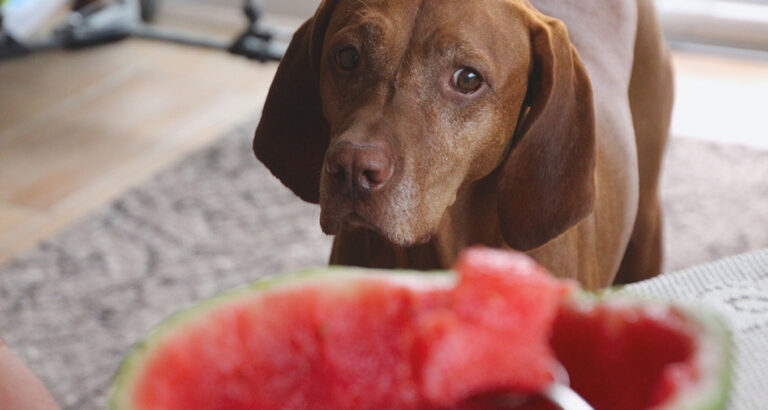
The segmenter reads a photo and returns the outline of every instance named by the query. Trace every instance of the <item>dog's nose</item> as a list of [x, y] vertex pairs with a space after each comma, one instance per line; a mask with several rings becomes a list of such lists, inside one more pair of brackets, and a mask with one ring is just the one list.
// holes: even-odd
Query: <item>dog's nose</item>
[[383, 187], [392, 176], [393, 168], [391, 157], [387, 148], [383, 145], [363, 145], [346, 142], [340, 142], [333, 147], [326, 161], [326, 170], [329, 175], [338, 182], [346, 184], [351, 193], [362, 194], [368, 194]]

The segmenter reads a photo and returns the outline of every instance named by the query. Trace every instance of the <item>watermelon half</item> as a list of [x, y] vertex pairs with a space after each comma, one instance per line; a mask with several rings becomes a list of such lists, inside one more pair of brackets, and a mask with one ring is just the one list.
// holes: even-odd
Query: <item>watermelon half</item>
[[158, 327], [126, 357], [117, 374], [111, 395], [111, 409], [187, 409], [477, 409], [510, 408], [513, 399], [517, 408], [555, 408], [536, 394], [549, 386], [564, 366], [572, 387], [596, 409], [711, 409], [724, 408], [730, 375], [728, 331], [715, 317], [668, 303], [644, 301], [619, 293], [596, 296], [579, 291], [572, 282], [557, 280], [523, 254], [475, 248], [463, 253], [453, 272], [414, 272], [332, 267], [268, 279], [224, 293], [174, 316]]

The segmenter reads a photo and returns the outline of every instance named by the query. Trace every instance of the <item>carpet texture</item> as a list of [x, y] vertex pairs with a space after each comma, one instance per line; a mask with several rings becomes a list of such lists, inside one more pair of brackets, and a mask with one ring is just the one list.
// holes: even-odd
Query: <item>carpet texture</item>
[[[11, 347], [40, 375], [64, 409], [104, 409], [109, 382], [123, 354], [142, 334], [172, 312], [219, 291], [266, 275], [312, 265], [326, 264], [331, 241], [319, 231], [319, 209], [294, 197], [252, 156], [250, 147], [253, 124], [243, 125], [204, 150], [191, 155], [125, 195], [106, 208], [83, 219], [34, 250], [0, 268], [0, 332]], [[667, 271], [717, 259], [723, 256], [768, 247], [768, 152], [675, 138], [668, 151], [663, 183], [666, 233]]]

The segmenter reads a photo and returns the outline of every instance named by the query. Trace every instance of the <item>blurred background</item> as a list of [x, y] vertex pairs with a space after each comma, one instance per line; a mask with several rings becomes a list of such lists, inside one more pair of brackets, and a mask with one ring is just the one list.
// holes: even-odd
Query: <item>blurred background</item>
[[[54, 0], [1, 0], [3, 21], [0, 37], [0, 334], [46, 383], [64, 409], [104, 409], [110, 380], [127, 348], [162, 318], [190, 303], [261, 276], [327, 262], [331, 240], [319, 231], [319, 210], [293, 196], [251, 155], [251, 138], [280, 54], [294, 29], [313, 12], [319, 0], [116, 0], [109, 2]], [[676, 73], [676, 102], [662, 179], [667, 272], [741, 253], [768, 247], [768, 0], [657, 0], [658, 11], [672, 50]]]
[[[3, 58], [0, 62], [0, 264], [34, 245], [194, 149], [212, 141], [243, 120], [257, 116], [277, 63], [251, 60], [227, 51], [238, 37], [251, 33], [251, 49], [235, 51], [253, 58], [276, 60], [292, 31], [315, 10], [318, 0], [120, 0], [96, 2], [85, 7], [86, 14], [71, 16], [72, 3], [62, 0], [4, 0]], [[656, 0], [660, 16], [673, 49], [677, 76], [672, 136], [743, 145], [757, 150], [768, 148], [768, 103], [768, 0]], [[76, 7], [84, 7], [90, 1], [80, 0]], [[722, 213], [739, 211], [738, 205]], [[99, 46], [89, 45], [119, 39]]]

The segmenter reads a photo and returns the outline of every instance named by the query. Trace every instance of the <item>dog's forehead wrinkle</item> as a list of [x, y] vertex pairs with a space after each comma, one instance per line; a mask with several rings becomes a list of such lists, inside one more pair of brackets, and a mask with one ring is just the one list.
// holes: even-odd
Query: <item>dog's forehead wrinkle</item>
[[[407, 37], [408, 41], [401, 55], [394, 71], [393, 79], [397, 79], [400, 78], [400, 74], [404, 67], [409, 53], [416, 39], [416, 31], [419, 25], [419, 21], [423, 18], [424, 12], [425, 0], [417, 0], [419, 4], [417, 9], [413, 16], [413, 18], [409, 30], [410, 31]], [[394, 82], [393, 85], [397, 85]]]

